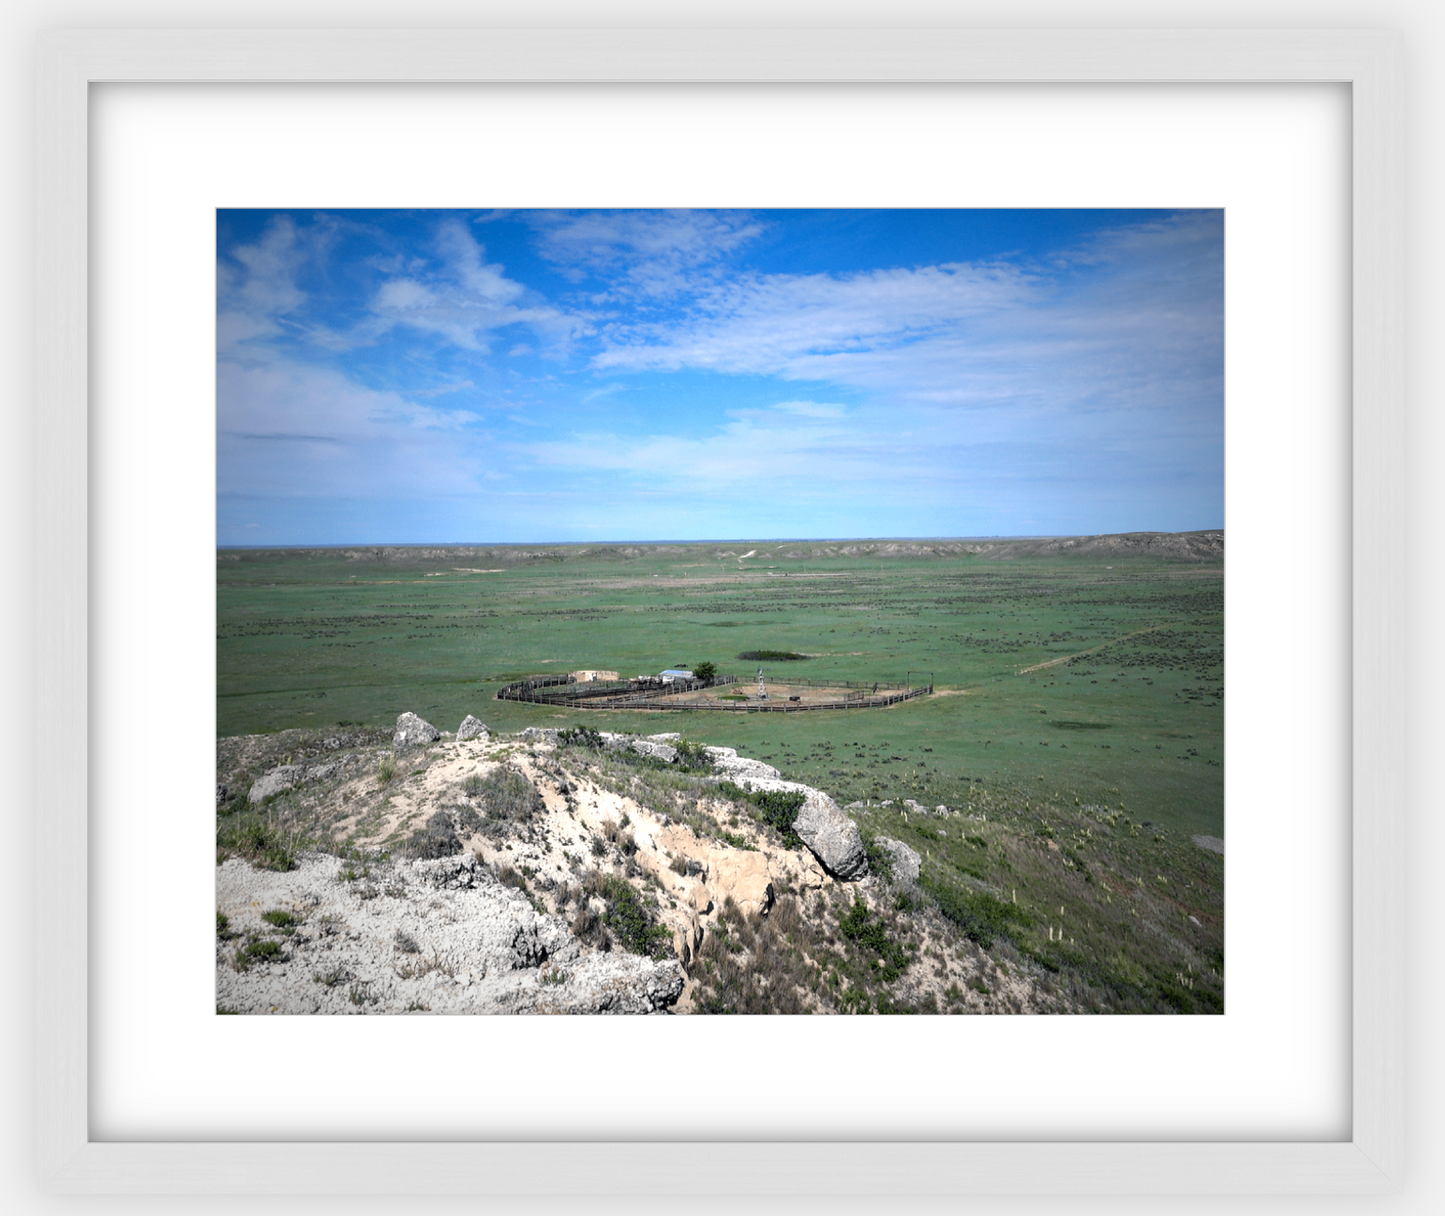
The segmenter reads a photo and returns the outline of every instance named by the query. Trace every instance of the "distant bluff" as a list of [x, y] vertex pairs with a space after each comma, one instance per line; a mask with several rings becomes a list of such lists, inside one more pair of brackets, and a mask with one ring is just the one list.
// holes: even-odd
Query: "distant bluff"
[[266, 560], [281, 556], [403, 566], [440, 561], [465, 573], [486, 572], [512, 567], [569, 561], [621, 562], [681, 556], [690, 553], [710, 560], [748, 562], [755, 566], [767, 560], [857, 559], [946, 559], [967, 556], [993, 561], [1064, 556], [1092, 558], [1135, 557], [1184, 562], [1218, 562], [1224, 559], [1224, 533], [1222, 529], [1187, 532], [1141, 532], [1071, 537], [876, 539], [813, 541], [649, 543], [608, 545], [348, 546], [267, 550], [228, 550], [218, 553], [217, 561]]

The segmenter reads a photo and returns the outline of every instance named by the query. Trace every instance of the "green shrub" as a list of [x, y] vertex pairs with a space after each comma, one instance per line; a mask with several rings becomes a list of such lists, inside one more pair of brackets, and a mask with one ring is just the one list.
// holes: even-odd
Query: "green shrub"
[[498, 879], [504, 886], [519, 890], [525, 894], [530, 894], [525, 876], [519, 872], [507, 862], [502, 862], [495, 872]]
[[893, 872], [894, 858], [890, 852], [876, 843], [875, 837], [865, 834], [863, 838], [865, 853], [870, 871], [885, 879], [891, 879]]
[[655, 922], [632, 887], [622, 879], [611, 876], [597, 876], [591, 884], [608, 905], [601, 920], [618, 944], [627, 952], [654, 958], [672, 957], [671, 934], [666, 927]]
[[380, 784], [385, 785], [391, 782], [395, 775], [395, 758], [394, 753], [389, 753], [381, 760], [378, 772], [378, 777]]
[[603, 740], [600, 732], [585, 726], [575, 726], [562, 729], [558, 734], [558, 742], [561, 746], [586, 748], [593, 750], [603, 750]]
[[998, 937], [1014, 938], [1014, 928], [1028, 925], [1032, 919], [1015, 905], [1004, 902], [985, 892], [963, 891], [938, 881], [925, 877], [922, 885], [936, 901], [942, 914], [960, 928], [968, 938], [987, 950]]
[[276, 927], [284, 930], [291, 929], [299, 923], [299, 919], [291, 913], [280, 909], [275, 909], [264, 912], [261, 917], [262, 920]]
[[439, 810], [432, 814], [423, 827], [414, 832], [405, 843], [402, 850], [406, 855], [420, 859], [435, 859], [452, 856], [462, 851], [462, 844], [453, 825], [452, 818], [448, 812]]
[[295, 861], [294, 852], [283, 840], [280, 834], [262, 819], [252, 819], [243, 823], [227, 822], [217, 827], [217, 864], [235, 854], [250, 861], [258, 868], [285, 871], [294, 868]]
[[843, 937], [855, 943], [865, 951], [876, 956], [875, 965], [879, 979], [886, 984], [895, 982], [908, 967], [910, 960], [907, 950], [892, 938], [886, 925], [872, 914], [862, 900], [856, 897], [852, 906], [840, 919], [839, 930]]
[[525, 776], [513, 768], [502, 766], [484, 776], [469, 778], [466, 788], [469, 794], [480, 800], [491, 817], [503, 820], [523, 820], [542, 810], [545, 804], [539, 791]]
[[229, 931], [229, 918], [223, 913], [217, 910], [216, 915], [216, 930], [218, 937], [224, 940], [230, 936]]
[[674, 745], [678, 756], [674, 762], [676, 767], [687, 771], [702, 772], [710, 771], [715, 765], [705, 745], [681, 739]]
[[795, 652], [766, 649], [761, 650], [750, 650], [739, 653], [737, 657], [741, 660], [750, 661], [797, 661], [804, 660], [809, 656]]
[[255, 940], [240, 948], [235, 955], [234, 964], [237, 971], [245, 971], [256, 962], [271, 962], [282, 961], [283, 956], [281, 945], [277, 942], [269, 940]]
[[774, 828], [781, 834], [784, 847], [795, 850], [802, 847], [803, 842], [792, 827], [798, 811], [806, 800], [806, 796], [798, 791], [758, 791], [746, 796], [757, 808], [756, 818]]

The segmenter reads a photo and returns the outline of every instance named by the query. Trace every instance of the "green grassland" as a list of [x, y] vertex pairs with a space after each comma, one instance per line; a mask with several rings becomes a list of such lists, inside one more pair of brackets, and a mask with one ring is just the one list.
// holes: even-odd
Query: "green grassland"
[[[926, 804], [966, 805], [977, 788], [1025, 790], [1067, 803], [1122, 806], [1142, 819], [1193, 833], [1223, 834], [1223, 572], [1220, 564], [1064, 557], [1002, 562], [971, 558], [782, 558], [752, 543], [760, 557], [748, 562], [714, 558], [718, 545], [534, 548], [460, 556], [438, 550], [223, 551], [218, 554], [217, 733], [221, 736], [348, 723], [384, 725], [409, 708], [448, 730], [472, 712], [500, 731], [584, 721], [593, 728], [639, 731], [681, 730], [697, 741], [735, 746], [847, 801], [910, 797]], [[519, 675], [590, 667], [633, 675], [706, 660], [751, 679], [758, 666], [735, 656], [756, 649], [792, 650], [816, 657], [768, 667], [770, 676], [874, 680], [932, 677], [937, 694], [883, 710], [770, 715], [706, 712], [589, 712], [494, 700], [496, 688]], [[1022, 669], [1070, 655], [1083, 656], [1020, 676]]]

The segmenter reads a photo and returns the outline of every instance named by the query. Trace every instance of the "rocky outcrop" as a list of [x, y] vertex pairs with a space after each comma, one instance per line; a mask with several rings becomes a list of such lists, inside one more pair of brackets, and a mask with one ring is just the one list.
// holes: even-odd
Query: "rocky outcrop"
[[[248, 796], [251, 805], [259, 805], [267, 799], [291, 790], [304, 783], [319, 782], [342, 775], [348, 770], [363, 763], [362, 756], [349, 755], [330, 762], [312, 765], [301, 765], [291, 764], [279, 766], [265, 773], [252, 783]], [[218, 787], [218, 802], [222, 800], [226, 792], [226, 787]]]
[[657, 962], [634, 955], [610, 953], [591, 955], [553, 981], [544, 980], [535, 994], [528, 993], [531, 1003], [526, 1009], [518, 1008], [516, 1012], [592, 1014], [646, 1014], [666, 1010], [678, 1000], [685, 984], [685, 976], [681, 965], [675, 959]]
[[631, 750], [638, 754], [662, 760], [667, 763], [672, 763], [677, 759], [678, 749], [668, 743], [649, 739], [633, 739], [630, 745]]
[[485, 723], [469, 714], [459, 726], [455, 737], [457, 741], [465, 741], [480, 737], [484, 742], [489, 736], [489, 730]]
[[911, 887], [917, 884], [921, 870], [921, 855], [904, 843], [888, 837], [879, 836], [874, 838], [874, 845], [886, 854], [889, 859], [891, 869], [890, 878], [896, 886]]
[[439, 740], [441, 735], [439, 730], [412, 712], [406, 711], [398, 717], [392, 743], [394, 750], [400, 752], [431, 744]]
[[831, 797], [820, 791], [812, 790], [808, 794], [793, 823], [793, 829], [830, 873], [841, 880], [852, 881], [866, 876], [868, 869], [862, 837], [856, 824], [837, 805]]
[[261, 803], [266, 799], [291, 789], [301, 781], [305, 774], [305, 766], [297, 765], [282, 765], [264, 774], [252, 784], [249, 794], [249, 802], [254, 805]]
[[[374, 869], [322, 854], [304, 854], [293, 870], [277, 874], [234, 859], [217, 868], [217, 907], [228, 919], [225, 935], [217, 941], [217, 1006], [243, 1013], [566, 1013], [645, 1013], [665, 1011], [681, 995], [685, 977], [677, 960], [658, 961], [620, 952], [584, 956], [563, 918], [537, 911], [524, 894], [504, 885], [470, 853], [429, 861], [379, 863]], [[247, 958], [244, 948], [254, 938], [279, 943], [280, 950]], [[265, 911], [289, 913], [294, 923], [277, 926], [261, 919]]]
[[778, 769], [761, 761], [740, 756], [735, 748], [711, 746], [706, 749], [713, 762], [715, 771], [722, 777], [741, 785], [751, 782], [777, 782], [782, 778]]

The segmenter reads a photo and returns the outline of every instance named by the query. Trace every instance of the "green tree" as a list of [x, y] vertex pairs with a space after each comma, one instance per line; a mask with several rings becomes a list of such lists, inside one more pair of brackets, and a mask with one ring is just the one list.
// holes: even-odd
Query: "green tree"
[[705, 661], [694, 666], [692, 670], [695, 677], [700, 680], [705, 681], [711, 681], [716, 675], [716, 665], [710, 661]]

